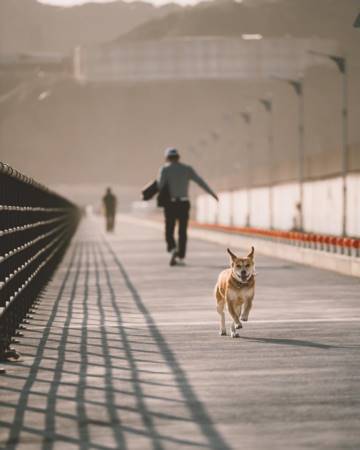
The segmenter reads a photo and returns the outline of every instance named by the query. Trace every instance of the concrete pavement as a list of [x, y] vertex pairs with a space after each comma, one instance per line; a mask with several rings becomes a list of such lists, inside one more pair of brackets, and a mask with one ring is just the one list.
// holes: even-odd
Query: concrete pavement
[[164, 449], [356, 449], [360, 447], [359, 421], [360, 417], [360, 281], [354, 278], [263, 256], [257, 258], [257, 291], [253, 310], [238, 339], [218, 336], [218, 322], [212, 291], [218, 273], [228, 262], [223, 245], [197, 240], [191, 240], [187, 267], [169, 268], [161, 232], [152, 228], [124, 221], [118, 225], [116, 234], [104, 237], [99, 221], [95, 219], [83, 222], [61, 266], [42, 296], [41, 306], [17, 348], [22, 354], [22, 361], [7, 365], [7, 374], [0, 377], [0, 444], [7, 449], [128, 449], [133, 450]]

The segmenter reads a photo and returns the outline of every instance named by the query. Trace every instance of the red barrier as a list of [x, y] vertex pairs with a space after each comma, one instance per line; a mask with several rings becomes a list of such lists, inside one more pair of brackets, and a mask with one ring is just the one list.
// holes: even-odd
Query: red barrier
[[268, 239], [285, 241], [285, 243], [318, 249], [346, 254], [354, 256], [360, 256], [360, 239], [354, 238], [346, 238], [339, 236], [324, 235], [318, 234], [301, 232], [278, 230], [273, 230], [250, 227], [240, 227], [212, 224], [203, 224], [193, 221], [192, 220], [191, 225], [198, 228], [202, 228], [211, 230], [237, 234], [243, 234], [256, 236]]
[[330, 251], [331, 239], [331, 237], [329, 236], [324, 236], [324, 242], [326, 249], [326, 250]]

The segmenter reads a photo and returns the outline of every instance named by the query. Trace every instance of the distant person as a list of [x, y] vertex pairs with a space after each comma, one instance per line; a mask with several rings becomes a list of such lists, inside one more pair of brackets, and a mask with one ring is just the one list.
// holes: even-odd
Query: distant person
[[302, 207], [301, 202], [297, 202], [295, 205], [295, 213], [293, 217], [293, 224], [292, 231], [303, 231], [302, 216]]
[[[167, 250], [171, 253], [170, 265], [173, 266], [177, 264], [184, 265], [185, 261], [187, 240], [187, 231], [190, 207], [190, 203], [188, 193], [190, 180], [195, 182], [218, 201], [218, 197], [202, 178], [197, 174], [193, 168], [180, 162], [180, 156], [176, 148], [168, 148], [165, 152], [166, 163], [160, 170], [158, 178], [158, 188], [161, 196], [164, 191], [168, 193], [162, 196], [168, 199], [164, 202], [165, 228], [165, 234], [167, 246]], [[175, 227], [178, 221], [178, 242], [177, 244], [174, 237]]]
[[116, 196], [113, 194], [110, 188], [107, 188], [106, 192], [102, 200], [103, 200], [103, 204], [105, 212], [106, 222], [106, 231], [111, 232], [114, 230], [115, 224], [115, 218], [117, 202]]

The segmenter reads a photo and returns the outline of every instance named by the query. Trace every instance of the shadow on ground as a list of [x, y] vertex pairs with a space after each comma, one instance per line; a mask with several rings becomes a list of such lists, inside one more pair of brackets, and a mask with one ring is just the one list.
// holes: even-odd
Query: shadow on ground
[[[8, 413], [1, 416], [1, 439], [7, 450], [14, 450], [20, 443], [44, 450], [69, 447], [83, 449], [135, 448], [160, 450], [171, 447], [231, 450], [216, 428], [204, 406], [198, 398], [173, 352], [157, 327], [142, 299], [119, 258], [106, 242], [84, 242], [74, 245], [67, 272], [61, 274], [56, 300], [42, 305], [46, 312], [42, 325], [29, 330], [23, 352], [24, 362], [19, 363], [14, 370], [4, 377], [7, 385], [2, 388], [0, 407]], [[39, 315], [36, 322], [41, 325]]]

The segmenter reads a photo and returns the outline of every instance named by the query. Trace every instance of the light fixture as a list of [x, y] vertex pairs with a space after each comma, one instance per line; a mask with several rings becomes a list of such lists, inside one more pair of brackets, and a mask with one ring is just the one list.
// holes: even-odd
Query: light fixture
[[50, 96], [50, 91], [43, 91], [43, 93], [42, 91], [38, 97], [39, 102], [40, 101], [43, 101], [44, 100]]
[[241, 35], [242, 39], [247, 40], [260, 40], [264, 37], [260, 34], [243, 34]]

